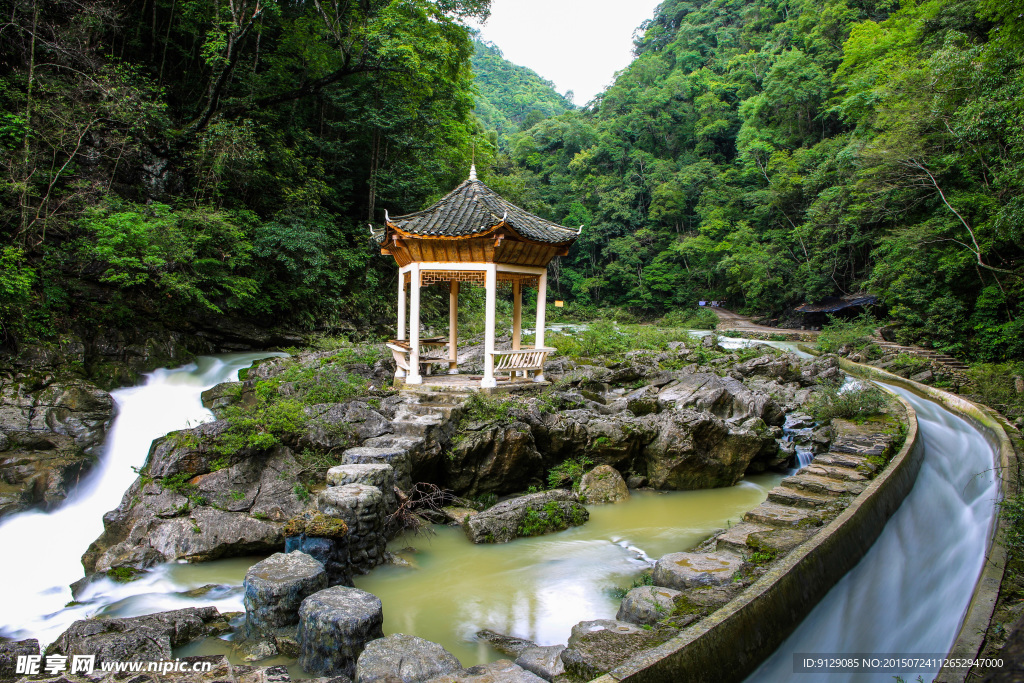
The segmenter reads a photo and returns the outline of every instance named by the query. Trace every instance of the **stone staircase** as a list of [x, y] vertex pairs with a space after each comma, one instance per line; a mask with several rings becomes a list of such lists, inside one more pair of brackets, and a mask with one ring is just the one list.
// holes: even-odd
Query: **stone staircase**
[[462, 391], [427, 391], [406, 389], [400, 392], [403, 401], [398, 407], [391, 423], [394, 432], [365, 440], [361, 446], [348, 449], [342, 453], [342, 464], [391, 464], [395, 471], [396, 484], [405, 490], [411, 486], [414, 472], [424, 463], [436, 458], [441, 452], [440, 442], [451, 435], [458, 410], [472, 392]]
[[966, 371], [969, 367], [962, 362], [948, 355], [934, 350], [916, 346], [908, 346], [877, 339], [873, 342], [886, 354], [896, 354], [903, 353], [927, 359], [937, 364], [956, 370]]
[[[742, 522], [715, 537], [715, 549], [748, 556], [759, 547], [782, 553], [800, 543], [846, 508], [867, 486], [877, 468], [867, 457], [883, 455], [892, 443], [892, 435], [875, 432], [842, 420], [837, 427], [838, 435], [833, 441], [830, 451], [819, 456], [770, 491], [766, 501], [746, 514]], [[759, 536], [751, 540], [752, 534]]]

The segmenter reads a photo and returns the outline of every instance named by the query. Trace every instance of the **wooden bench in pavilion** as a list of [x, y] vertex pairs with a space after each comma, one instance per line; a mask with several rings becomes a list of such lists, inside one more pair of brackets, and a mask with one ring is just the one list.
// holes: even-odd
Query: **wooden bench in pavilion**
[[[369, 229], [385, 255], [393, 256], [399, 266], [397, 338], [387, 342], [396, 362], [396, 382], [419, 385], [434, 365], [448, 364], [448, 374], [458, 374], [458, 297], [461, 286], [482, 286], [485, 290], [484, 372], [480, 387], [496, 387], [495, 373], [509, 373], [509, 377], [533, 375], [533, 381], [545, 382], [543, 371], [548, 354], [555, 350], [544, 345], [548, 263], [556, 256], [564, 256], [582, 231], [566, 228], [517, 208], [478, 180], [474, 166], [468, 179], [431, 207], [418, 212], [392, 218], [385, 211], [385, 226], [380, 230]], [[450, 311], [448, 340], [420, 338], [420, 288], [433, 285], [448, 287]], [[513, 311], [511, 350], [495, 349], [496, 298], [498, 286], [512, 289]], [[536, 342], [533, 348], [521, 346], [523, 287], [536, 290]], [[406, 335], [407, 311], [410, 324]]]
[[[424, 375], [430, 375], [432, 366], [437, 365], [449, 366], [449, 358], [446, 352], [448, 341], [442, 337], [420, 339], [420, 349], [418, 362]], [[386, 344], [387, 348], [391, 351], [397, 367], [409, 374], [411, 371], [409, 358], [411, 351], [411, 347], [409, 342], [405, 340], [390, 339]]]

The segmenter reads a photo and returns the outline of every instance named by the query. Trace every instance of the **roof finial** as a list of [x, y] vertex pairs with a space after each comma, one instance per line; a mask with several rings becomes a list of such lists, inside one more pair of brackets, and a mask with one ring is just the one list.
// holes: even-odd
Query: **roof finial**
[[469, 177], [470, 182], [471, 181], [476, 181], [478, 180], [475, 165], [475, 163], [471, 165], [471, 167]]
[[579, 235], [581, 234], [584, 226], [582, 225], [581, 224], [577, 233]]

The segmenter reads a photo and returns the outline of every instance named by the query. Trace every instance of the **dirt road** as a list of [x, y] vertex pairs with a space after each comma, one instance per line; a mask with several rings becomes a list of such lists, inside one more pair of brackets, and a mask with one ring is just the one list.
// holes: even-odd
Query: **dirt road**
[[742, 332], [754, 332], [770, 334], [798, 335], [802, 337], [816, 337], [819, 332], [811, 330], [796, 330], [758, 325], [752, 322], [750, 318], [722, 308], [713, 307], [709, 309], [719, 317], [720, 321], [718, 331], [734, 330]]

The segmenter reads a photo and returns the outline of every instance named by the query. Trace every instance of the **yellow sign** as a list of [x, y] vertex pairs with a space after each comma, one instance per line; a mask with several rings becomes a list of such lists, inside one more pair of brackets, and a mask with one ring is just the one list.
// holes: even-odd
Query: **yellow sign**
[[557, 307], [564, 307], [564, 302], [560, 300], [556, 300], [553, 304]]

